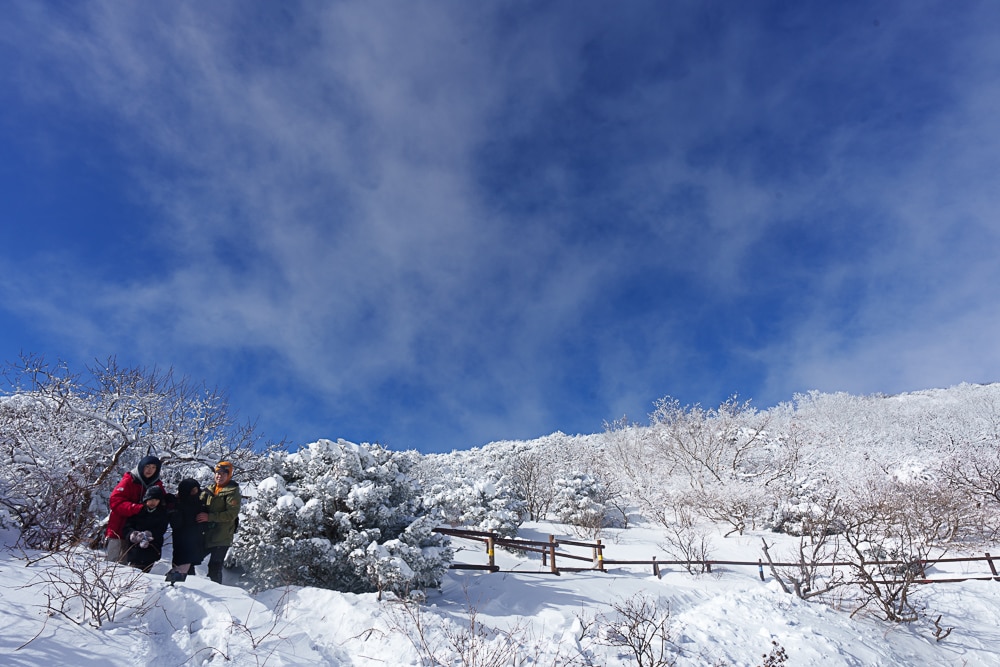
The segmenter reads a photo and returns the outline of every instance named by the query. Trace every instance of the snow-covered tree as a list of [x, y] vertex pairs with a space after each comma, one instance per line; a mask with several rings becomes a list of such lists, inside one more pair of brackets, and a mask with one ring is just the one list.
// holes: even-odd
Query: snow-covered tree
[[418, 475], [423, 489], [423, 503], [435, 510], [442, 521], [447, 524], [471, 529], [496, 532], [500, 536], [515, 537], [522, 520], [525, 504], [516, 494], [508, 478], [497, 463], [483, 465], [485, 461], [489, 461], [493, 458], [482, 450], [474, 449], [464, 452], [455, 452], [445, 455], [429, 455], [420, 462]]
[[6, 388], [0, 399], [0, 501], [17, 521], [27, 546], [53, 549], [94, 535], [98, 524], [108, 511], [108, 498], [115, 483], [146, 454], [157, 454], [163, 463], [162, 476], [168, 485], [188, 476], [210, 477], [213, 464], [222, 459], [233, 461], [244, 476], [253, 476], [259, 440], [253, 425], [236, 423], [224, 395], [218, 390], [199, 387], [166, 371], [120, 366], [113, 358], [80, 374], [72, 373], [66, 364], [49, 365], [38, 357], [23, 357], [19, 364], [5, 368]]
[[437, 483], [425, 492], [424, 501], [438, 512], [443, 521], [451, 525], [477, 530], [494, 532], [503, 537], [512, 537], [516, 535], [521, 522], [521, 510], [523, 503], [512, 496], [510, 489], [503, 484], [502, 480], [492, 479], [488, 476], [483, 480], [457, 480], [451, 484]]
[[558, 468], [554, 463], [553, 451], [548, 442], [511, 442], [508, 454], [503, 457], [505, 464], [504, 468], [511, 483], [514, 494], [524, 502], [524, 508], [529, 520], [535, 521], [544, 520], [552, 506], [555, 492], [554, 477]]
[[734, 396], [714, 409], [704, 409], [699, 406], [683, 406], [675, 399], [665, 398], [657, 401], [655, 410], [651, 416], [651, 431], [657, 458], [675, 473], [681, 476], [691, 488], [700, 489], [738, 477], [754, 476], [769, 477], [780, 475], [780, 467], [785, 462], [771, 452], [769, 456], [759, 456], [758, 452], [768, 444], [767, 432], [768, 416], [751, 408], [749, 402], [739, 402]]
[[582, 472], [576, 472], [566, 476], [557, 478], [554, 482], [554, 512], [560, 522], [576, 527], [589, 536], [595, 536], [610, 523], [606, 503], [608, 496], [606, 486], [590, 475]]
[[255, 498], [244, 504], [240, 528], [229, 558], [243, 567], [259, 589], [291, 584], [308, 585], [351, 592], [391, 591], [402, 594], [421, 589], [437, 587], [453, 556], [445, 538], [433, 531], [435, 519], [422, 504], [416, 479], [409, 473], [413, 458], [367, 443], [359, 445], [342, 440], [319, 440], [293, 453], [273, 452], [268, 462], [272, 474], [257, 485]]

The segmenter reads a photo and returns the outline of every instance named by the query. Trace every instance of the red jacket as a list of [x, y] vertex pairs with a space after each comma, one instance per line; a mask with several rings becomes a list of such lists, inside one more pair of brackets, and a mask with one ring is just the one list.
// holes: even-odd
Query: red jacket
[[[108, 538], [122, 539], [122, 532], [128, 518], [135, 515], [144, 508], [143, 497], [147, 487], [141, 483], [137, 477], [138, 472], [126, 472], [111, 494], [110, 499], [110, 515], [106, 532]], [[153, 485], [164, 488], [162, 482], [158, 480]]]

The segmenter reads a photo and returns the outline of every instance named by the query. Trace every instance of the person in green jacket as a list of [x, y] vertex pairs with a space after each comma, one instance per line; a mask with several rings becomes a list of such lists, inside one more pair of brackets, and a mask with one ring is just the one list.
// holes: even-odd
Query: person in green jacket
[[239, 485], [232, 479], [234, 470], [231, 463], [222, 460], [215, 467], [215, 483], [203, 492], [201, 498], [208, 511], [196, 515], [196, 522], [209, 524], [205, 534], [205, 550], [209, 556], [208, 569], [209, 578], [216, 583], [221, 583], [223, 563], [228, 550], [232, 544], [237, 525], [237, 520], [241, 504], [241, 494]]

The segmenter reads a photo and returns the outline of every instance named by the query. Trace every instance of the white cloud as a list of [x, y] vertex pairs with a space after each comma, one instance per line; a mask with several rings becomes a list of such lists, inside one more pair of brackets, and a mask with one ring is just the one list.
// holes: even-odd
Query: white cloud
[[[997, 88], [987, 76], [998, 56], [988, 29], [962, 33], [962, 43], [930, 50], [944, 60], [905, 62], [927, 30], [917, 10], [884, 15], [880, 25], [837, 13], [831, 28], [793, 16], [783, 33], [749, 10], [736, 10], [730, 21], [687, 25], [685, 12], [646, 21], [641, 12], [608, 16], [598, 5], [488, 8], [464, 5], [351, 3], [259, 8], [276, 27], [257, 25], [243, 4], [140, 6], [103, 2], [58, 12], [45, 6], [21, 7], [0, 42], [19, 57], [19, 70], [7, 75], [25, 102], [56, 125], [78, 124], [113, 140], [149, 217], [134, 223], [145, 247], [154, 247], [157, 270], [126, 279], [92, 270], [85, 257], [60, 256], [62, 270], [8, 277], [5, 304], [42, 328], [71, 330], [81, 348], [132, 346], [140, 355], [201, 358], [242, 349], [269, 354], [268, 373], [283, 367], [327, 397], [375, 396], [387, 382], [420, 385], [455, 420], [483, 432], [513, 421], [535, 436], [544, 430], [552, 396], [568, 374], [562, 344], [572, 337], [598, 386], [578, 389], [609, 409], [592, 421], [645, 411], [656, 397], [694, 386], [755, 397], [752, 387], [723, 385], [759, 382], [767, 401], [784, 400], [797, 389], [916, 389], [976, 370], [963, 348], [986, 346], [983, 374], [1000, 373], [1000, 359], [980, 333], [995, 324], [996, 312], [981, 290], [996, 282], [993, 213], [997, 208]], [[765, 367], [757, 376], [699, 377], [695, 361], [716, 355]], [[734, 320], [726, 350], [684, 349], [700, 340], [682, 327]], [[836, 241], [811, 269], [796, 244], [772, 242], [787, 227], [816, 242]], [[769, 290], [787, 290], [775, 312], [754, 313], [745, 305]], [[662, 286], [653, 303], [625, 302], [631, 284]], [[780, 321], [776, 336], [738, 339], [741, 328], [763, 330], [768, 319]], [[946, 34], [977, 26], [973, 16], [948, 24]], [[784, 284], [757, 282], [764, 267]], [[23, 272], [25, 263], [6, 254], [1, 262]]]

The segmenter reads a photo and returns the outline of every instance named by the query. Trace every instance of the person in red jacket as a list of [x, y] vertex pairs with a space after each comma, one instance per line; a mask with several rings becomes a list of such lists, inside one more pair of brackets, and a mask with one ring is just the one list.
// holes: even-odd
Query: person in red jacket
[[126, 563], [126, 552], [128, 547], [123, 537], [124, 528], [127, 520], [141, 511], [145, 506], [143, 500], [148, 489], [153, 486], [157, 486], [165, 492], [160, 476], [161, 462], [156, 456], [148, 455], [140, 460], [135, 470], [125, 473], [121, 480], [112, 492], [110, 498], [110, 515], [106, 531], [107, 543], [106, 560], [121, 563]]

